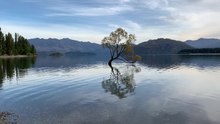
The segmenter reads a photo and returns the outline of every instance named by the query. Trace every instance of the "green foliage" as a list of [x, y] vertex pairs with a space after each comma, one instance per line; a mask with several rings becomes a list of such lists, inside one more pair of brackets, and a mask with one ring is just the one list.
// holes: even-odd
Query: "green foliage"
[[133, 44], [127, 44], [126, 43], [124, 52], [122, 56], [128, 61], [130, 61], [134, 63], [134, 62], [139, 61], [141, 60], [141, 56], [135, 54], [134, 47], [133, 49]]
[[136, 56], [133, 48], [133, 44], [136, 40], [136, 38], [134, 34], [128, 34], [124, 29], [120, 28], [119, 27], [116, 31], [112, 32], [111, 32], [109, 36], [104, 38], [102, 41], [102, 46], [109, 49], [111, 55], [111, 59], [109, 60], [109, 64], [111, 67], [111, 62], [116, 59], [119, 59], [128, 62], [133, 62], [131, 63], [138, 61], [136, 60], [140, 60], [140, 57], [137, 57], [137, 54]]
[[6, 54], [8, 55], [12, 55], [13, 54], [14, 46], [14, 41], [12, 36], [9, 32], [5, 37], [5, 41], [6, 45], [5, 44], [6, 48]]
[[28, 40], [21, 36], [19, 36], [18, 39], [18, 54], [25, 55], [27, 55], [31, 53], [31, 46], [28, 41]]
[[36, 50], [34, 46], [35, 45], [31, 45], [31, 53], [35, 55], [36, 55]]
[[15, 32], [15, 36], [14, 40], [11, 34], [11, 33], [6, 34], [4, 38], [4, 34], [1, 31], [1, 27], [0, 29], [0, 55], [6, 55], [4, 54], [11, 55], [36, 55], [36, 50], [34, 46], [29, 43], [27, 39], [22, 36], [20, 36], [16, 33]]
[[4, 35], [1, 30], [1, 27], [0, 30], [0, 55], [2, 55], [3, 51], [3, 47], [4, 39]]

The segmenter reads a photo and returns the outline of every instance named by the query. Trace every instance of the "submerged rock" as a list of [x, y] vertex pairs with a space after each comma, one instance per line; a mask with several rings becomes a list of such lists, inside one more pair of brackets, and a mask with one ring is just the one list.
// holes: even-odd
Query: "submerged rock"
[[18, 120], [19, 116], [13, 113], [5, 112], [0, 112], [0, 124], [18, 124]]

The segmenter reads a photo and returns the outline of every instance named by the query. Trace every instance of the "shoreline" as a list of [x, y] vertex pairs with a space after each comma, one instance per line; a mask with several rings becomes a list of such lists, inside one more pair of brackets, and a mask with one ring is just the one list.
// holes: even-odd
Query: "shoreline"
[[[192, 54], [146, 54], [146, 55], [142, 55], [142, 56], [220, 56], [220, 53], [192, 53]], [[140, 55], [141, 55], [141, 54]]]
[[220, 54], [220, 53], [191, 53], [187, 54], [178, 54], [181, 55], [185, 55], [198, 56], [219, 56]]
[[36, 57], [36, 55], [2, 55], [1, 54], [0, 59], [11, 58], [23, 58], [32, 57]]

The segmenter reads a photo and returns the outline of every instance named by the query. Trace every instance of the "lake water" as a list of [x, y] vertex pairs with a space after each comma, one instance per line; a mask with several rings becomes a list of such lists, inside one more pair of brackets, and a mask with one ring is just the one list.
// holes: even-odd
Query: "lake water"
[[3, 120], [0, 113], [0, 123], [9, 122], [17, 122], [21, 124], [114, 124], [205, 124], [220, 124], [220, 56], [146, 56], [141, 62], [137, 63], [133, 66], [128, 64], [118, 62], [114, 63], [114, 69], [108, 68], [106, 58], [83, 56], [85, 57], [46, 57], [13, 59], [0, 59], [0, 112], [7, 113]]

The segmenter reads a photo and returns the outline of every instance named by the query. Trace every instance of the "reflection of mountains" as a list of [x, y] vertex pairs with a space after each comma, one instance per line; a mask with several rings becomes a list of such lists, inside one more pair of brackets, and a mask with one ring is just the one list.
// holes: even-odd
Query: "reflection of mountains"
[[32, 67], [30, 66], [34, 65], [36, 59], [34, 58], [16, 58], [12, 59], [0, 59], [0, 86], [3, 83], [5, 78], [12, 79], [14, 77], [23, 77], [27, 72], [27, 70], [25, 69]]
[[57, 57], [49, 56], [38, 56], [37, 59], [35, 66], [36, 67], [67, 67], [78, 67], [83, 65], [87, 65], [86, 66], [99, 63], [99, 62], [106, 63], [108, 59], [108, 56], [103, 56], [99, 55], [101, 56], [96, 55], [80, 56], [76, 55], [74, 56], [61, 56]]
[[[142, 56], [142, 60], [143, 61], [139, 62], [149, 67], [161, 69], [173, 68], [181, 66], [181, 65], [192, 66], [201, 67], [199, 68], [213, 67], [220, 66], [220, 56], [210, 56], [182, 55], [156, 55], [150, 55], [148, 56]], [[109, 56], [98, 56], [94, 55], [96, 56], [76, 56], [66, 57], [68, 56], [53, 57], [45, 56], [47, 57], [41, 56], [39, 56], [36, 61], [35, 67], [75, 67], [86, 66], [95, 64], [100, 63], [104, 63], [105, 65], [109, 58], [107, 57]]]
[[116, 95], [119, 99], [124, 98], [128, 95], [134, 92], [135, 88], [134, 72], [140, 72], [140, 68], [133, 66], [129, 67], [129, 65], [124, 72], [125, 73], [121, 73], [119, 69], [115, 67], [110, 68], [112, 69], [110, 76], [110, 78], [102, 81], [102, 86], [104, 90], [105, 88], [105, 92], [109, 92], [114, 95]]
[[183, 65], [192, 66], [201, 67], [199, 68], [213, 67], [220, 66], [220, 56], [216, 56], [196, 55], [161, 55], [156, 55], [154, 56], [142, 56], [142, 60], [141, 63], [147, 65], [149, 67], [161, 69], [166, 68], [174, 68]]

